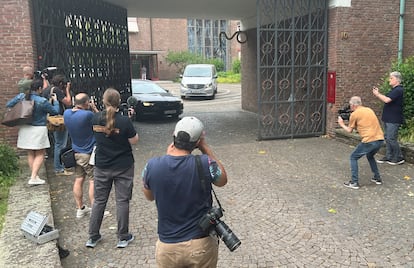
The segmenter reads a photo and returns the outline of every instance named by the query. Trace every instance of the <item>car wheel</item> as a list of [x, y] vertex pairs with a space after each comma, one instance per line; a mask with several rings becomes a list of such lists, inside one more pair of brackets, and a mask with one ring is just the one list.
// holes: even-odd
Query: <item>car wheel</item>
[[181, 100], [182, 98], [184, 101], [185, 97], [186, 96], [181, 96]]
[[172, 119], [176, 121], [179, 120], [179, 114], [174, 114], [172, 117]]

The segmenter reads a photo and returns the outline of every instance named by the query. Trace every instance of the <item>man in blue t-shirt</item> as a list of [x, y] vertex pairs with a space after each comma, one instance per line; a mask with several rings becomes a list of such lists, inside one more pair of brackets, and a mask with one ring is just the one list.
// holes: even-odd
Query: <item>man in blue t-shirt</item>
[[[227, 177], [225, 169], [206, 142], [203, 133], [204, 127], [201, 121], [194, 117], [185, 117], [176, 124], [174, 135], [174, 141], [169, 145], [166, 155], [150, 159], [142, 172], [143, 184], [143, 191], [146, 198], [151, 201], [155, 200], [158, 212], [158, 231], [159, 239], [156, 244], [156, 261], [159, 268], [188, 267], [216, 267], [218, 259], [218, 241], [217, 237], [210, 236], [208, 232], [204, 232], [199, 225], [199, 221], [209, 210], [212, 206], [211, 188], [213, 184], [220, 187], [227, 183]], [[209, 181], [203, 186], [197, 171], [196, 156], [191, 154], [197, 147], [202, 153], [200, 159], [204, 177]]]
[[75, 181], [73, 187], [73, 191], [77, 209], [76, 217], [81, 218], [92, 210], [83, 203], [83, 184], [86, 177], [89, 181], [89, 198], [91, 206], [92, 206], [94, 199], [93, 165], [88, 164], [95, 144], [92, 121], [93, 115], [91, 108], [94, 112], [98, 112], [98, 111], [94, 103], [89, 100], [89, 96], [84, 93], [80, 93], [75, 96], [74, 104], [76, 105], [71, 109], [64, 110], [64, 122], [72, 141], [72, 148], [75, 153], [76, 166], [75, 169]]
[[402, 84], [401, 86], [402, 77], [400, 72], [391, 72], [389, 76], [389, 84], [393, 89], [385, 95], [380, 93], [377, 87], [373, 87], [373, 94], [384, 103], [382, 115], [382, 120], [384, 124], [384, 128], [386, 145], [386, 154], [384, 158], [376, 160], [379, 163], [384, 163], [386, 162], [391, 165], [399, 165], [405, 163], [398, 141], [398, 132], [401, 125], [404, 121], [403, 110], [404, 96], [403, 98], [404, 90]]

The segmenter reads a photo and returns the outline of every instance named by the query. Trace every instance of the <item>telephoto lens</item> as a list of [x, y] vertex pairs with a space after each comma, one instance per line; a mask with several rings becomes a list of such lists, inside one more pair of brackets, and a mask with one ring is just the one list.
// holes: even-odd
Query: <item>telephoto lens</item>
[[228, 226], [222, 221], [218, 220], [216, 225], [215, 226], [215, 230], [218, 236], [225, 244], [231, 252], [232, 252], [240, 246], [241, 242]]

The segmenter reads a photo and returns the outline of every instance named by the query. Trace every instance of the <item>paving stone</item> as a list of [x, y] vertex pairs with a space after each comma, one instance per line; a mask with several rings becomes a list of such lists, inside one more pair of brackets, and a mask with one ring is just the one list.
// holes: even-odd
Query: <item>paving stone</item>
[[[366, 158], [361, 158], [359, 164], [361, 189], [357, 190], [347, 189], [341, 185], [350, 178], [349, 156], [354, 146], [324, 137], [282, 140], [256, 141], [257, 119], [255, 115], [228, 104], [206, 110], [209, 102], [197, 101], [185, 101], [185, 115], [195, 115], [205, 122], [208, 142], [225, 165], [229, 178], [228, 185], [216, 191], [225, 211], [223, 219], [243, 243], [236, 251], [230, 252], [221, 242], [218, 268], [239, 267], [414, 267], [413, 235], [414, 225], [413, 194], [414, 166], [408, 163], [400, 166], [378, 165], [385, 184], [377, 185], [370, 182], [371, 174]], [[70, 251], [70, 255], [61, 261], [62, 267], [155, 267], [155, 243], [157, 239], [157, 214], [154, 202], [146, 201], [141, 191], [140, 174], [147, 159], [165, 153], [165, 149], [170, 142], [175, 121], [164, 121], [135, 123], [141, 139], [134, 148], [135, 164], [135, 184], [130, 211], [130, 231], [137, 237], [127, 248], [120, 250], [115, 248], [116, 238], [115, 200], [112, 192], [106, 208], [113, 214], [104, 219], [101, 230], [104, 238], [95, 249], [88, 249], [84, 245], [88, 237], [88, 218], [76, 219], [76, 211], [72, 191], [73, 178], [56, 177], [52, 174], [51, 159], [46, 162], [45, 171], [48, 175], [48, 185], [41, 190], [28, 188], [23, 179], [12, 189], [11, 209], [6, 221], [7, 229], [0, 235], [0, 267], [25, 267], [29, 262], [47, 251], [54, 256], [53, 261], [42, 263], [42, 267], [60, 267], [55, 242], [44, 246], [34, 246], [21, 237], [20, 224], [28, 210], [36, 208], [43, 212], [53, 211], [53, 223], [60, 231], [59, 244]], [[30, 200], [43, 203], [27, 205]], [[177, 87], [171, 83], [170, 88]], [[40, 193], [44, 198], [38, 199]]]

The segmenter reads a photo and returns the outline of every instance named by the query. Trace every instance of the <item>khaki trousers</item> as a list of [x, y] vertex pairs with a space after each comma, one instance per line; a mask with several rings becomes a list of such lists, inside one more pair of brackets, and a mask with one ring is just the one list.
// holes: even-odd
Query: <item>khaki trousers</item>
[[164, 243], [159, 240], [156, 243], [156, 260], [158, 268], [208, 268], [213, 268], [217, 267], [218, 255], [218, 244], [219, 242], [217, 237], [208, 236], [203, 238], [176, 243]]

